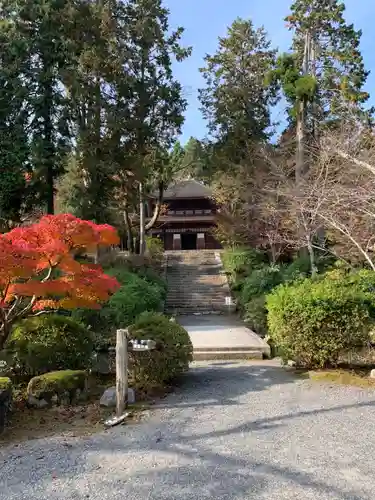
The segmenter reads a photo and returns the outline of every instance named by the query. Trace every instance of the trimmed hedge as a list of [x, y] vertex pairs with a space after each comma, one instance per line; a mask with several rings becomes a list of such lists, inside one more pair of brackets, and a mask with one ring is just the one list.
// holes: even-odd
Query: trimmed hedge
[[87, 390], [87, 373], [82, 370], [64, 370], [60, 371], [50, 372], [32, 378], [29, 382], [27, 389], [27, 393], [29, 397], [32, 396], [38, 399], [44, 399], [50, 403], [52, 399], [55, 395], [59, 400], [67, 394], [68, 394], [70, 400], [73, 400], [78, 390], [85, 393]]
[[81, 369], [89, 367], [93, 349], [93, 334], [84, 326], [70, 317], [54, 314], [46, 314], [34, 318], [30, 318], [22, 321], [15, 326], [5, 348], [13, 353], [13, 364], [18, 366], [21, 374], [35, 375], [53, 370], [68, 369]]
[[[264, 266], [254, 270], [242, 281], [240, 289], [239, 302], [245, 320], [252, 329], [261, 336], [266, 336], [268, 332], [267, 319], [267, 310], [265, 306], [265, 296], [282, 283], [290, 283], [310, 276], [311, 272], [311, 266], [309, 256], [302, 255], [297, 257], [289, 264], [282, 264], [275, 266]], [[324, 270], [327, 266], [332, 265], [332, 259], [324, 257], [319, 257], [317, 261], [318, 270]]]
[[131, 354], [131, 365], [134, 379], [137, 387], [146, 390], [154, 387], [161, 386], [167, 383], [177, 376], [188, 370], [189, 364], [192, 360], [193, 347], [189, 336], [186, 330], [177, 323], [172, 321], [167, 317], [161, 314], [151, 313], [147, 312], [140, 315], [133, 325], [129, 329], [130, 338], [138, 340], [152, 340], [156, 341], [158, 348], [154, 351]]
[[[365, 273], [355, 273], [351, 276], [343, 276], [340, 272], [336, 274], [329, 274], [316, 280], [308, 279], [292, 284], [279, 286], [267, 297], [268, 323], [270, 336], [284, 360], [293, 359], [301, 366], [307, 368], [335, 366], [341, 355], [364, 346], [369, 340], [369, 333], [373, 322], [374, 298], [369, 289], [369, 275]], [[371, 282], [375, 282], [375, 273], [371, 273]]]

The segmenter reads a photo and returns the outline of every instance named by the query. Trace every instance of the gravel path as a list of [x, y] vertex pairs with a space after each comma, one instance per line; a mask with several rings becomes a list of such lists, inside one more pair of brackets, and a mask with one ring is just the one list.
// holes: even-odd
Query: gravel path
[[116, 428], [89, 438], [69, 439], [56, 438], [34, 441], [0, 450], [0, 500], [60, 500], [205, 500], [259, 499], [278, 500], [375, 499], [374, 451], [375, 447], [375, 392], [358, 388], [313, 384], [306, 380], [296, 379], [272, 362], [234, 363], [197, 364], [185, 379], [181, 387], [148, 415], [142, 423]]

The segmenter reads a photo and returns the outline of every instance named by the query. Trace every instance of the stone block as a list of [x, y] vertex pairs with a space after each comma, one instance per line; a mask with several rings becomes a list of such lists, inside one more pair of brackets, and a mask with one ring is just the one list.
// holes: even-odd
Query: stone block
[[[110, 407], [115, 407], [116, 405], [116, 387], [114, 386], [106, 389], [103, 394], [100, 400], [100, 404], [101, 406]], [[135, 393], [134, 389], [130, 388], [128, 390], [128, 403], [131, 404], [135, 403]]]
[[33, 396], [34, 395], [29, 395], [27, 401], [28, 406], [35, 408], [41, 409], [46, 408], [51, 405], [44, 399], [39, 399]]

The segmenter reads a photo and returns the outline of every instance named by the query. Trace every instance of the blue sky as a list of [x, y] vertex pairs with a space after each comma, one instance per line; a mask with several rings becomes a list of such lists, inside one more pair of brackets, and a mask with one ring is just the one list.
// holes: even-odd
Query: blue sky
[[[165, 4], [169, 9], [171, 14], [170, 18], [171, 28], [181, 25], [185, 28], [183, 43], [193, 47], [193, 55], [186, 61], [175, 66], [175, 75], [183, 85], [189, 102], [189, 106], [181, 140], [183, 144], [191, 135], [202, 139], [206, 133], [206, 128], [199, 109], [199, 103], [197, 97], [197, 89], [202, 86], [202, 80], [198, 70], [203, 64], [203, 59], [206, 53], [213, 53], [217, 47], [217, 40], [219, 36], [225, 36], [227, 28], [236, 17], [251, 18], [257, 28], [262, 25], [266, 28], [275, 47], [281, 50], [287, 50], [290, 44], [290, 34], [286, 27], [283, 19], [288, 14], [292, 0], [165, 0]], [[361, 47], [367, 69], [373, 70], [368, 80], [367, 89], [372, 94], [372, 104], [375, 105], [375, 39], [373, 33], [375, 17], [375, 0], [346, 0], [346, 19], [354, 24], [356, 29], [362, 29], [363, 33]], [[276, 112], [276, 119], [282, 119], [282, 110]]]

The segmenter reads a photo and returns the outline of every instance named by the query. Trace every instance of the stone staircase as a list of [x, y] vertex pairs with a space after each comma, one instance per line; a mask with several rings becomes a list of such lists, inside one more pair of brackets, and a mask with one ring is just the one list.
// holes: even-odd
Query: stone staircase
[[236, 307], [233, 303], [228, 305], [228, 301], [231, 297], [228, 282], [221, 263], [220, 254], [216, 251], [204, 250], [200, 251], [174, 251], [165, 253], [166, 276], [168, 284], [168, 293], [165, 306], [165, 313], [177, 316], [177, 321], [188, 330], [194, 349], [194, 360], [236, 360], [261, 359], [270, 355], [270, 349], [266, 342], [246, 327], [237, 315], [231, 314]]
[[166, 274], [168, 285], [168, 293], [165, 306], [166, 313], [175, 315], [198, 314], [217, 314], [229, 312], [234, 308], [227, 302], [231, 300], [231, 295], [226, 276], [223, 270], [219, 253], [214, 251], [205, 250], [197, 251], [192, 251], [166, 252]]

